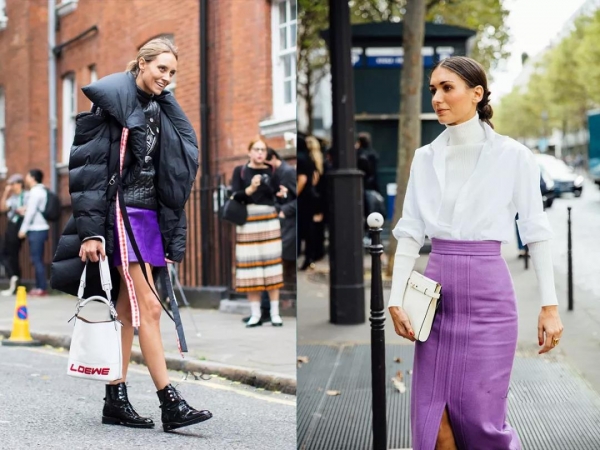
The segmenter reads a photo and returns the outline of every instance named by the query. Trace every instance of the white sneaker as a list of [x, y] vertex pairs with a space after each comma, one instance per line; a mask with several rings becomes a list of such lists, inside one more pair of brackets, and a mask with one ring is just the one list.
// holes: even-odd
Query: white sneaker
[[251, 316], [247, 323], [246, 322], [246, 327], [250, 328], [251, 327], [262, 326], [262, 321], [260, 320], [260, 316]]
[[271, 322], [272, 326], [274, 326], [281, 327], [283, 324], [281, 316], [278, 314], [271, 314]]
[[5, 296], [10, 296], [14, 294], [17, 286], [18, 278], [17, 276], [12, 276], [10, 280], [9, 288], [0, 292], [0, 295]]

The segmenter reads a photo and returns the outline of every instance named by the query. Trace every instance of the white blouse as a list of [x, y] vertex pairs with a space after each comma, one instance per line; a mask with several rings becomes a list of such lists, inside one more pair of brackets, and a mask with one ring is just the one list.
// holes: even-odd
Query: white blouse
[[432, 238], [463, 240], [496, 240], [507, 244], [514, 235], [514, 222], [517, 211], [520, 217], [517, 223], [523, 244], [551, 239], [553, 235], [547, 216], [544, 211], [540, 188], [540, 170], [532, 152], [525, 146], [510, 138], [497, 133], [486, 123], [482, 122], [485, 134], [485, 141], [474, 170], [459, 191], [450, 220], [439, 220], [444, 196], [446, 169], [446, 149], [449, 139], [449, 131], [445, 130], [429, 145], [423, 146], [416, 151], [412, 164], [404, 204], [402, 218], [392, 232], [397, 239], [411, 237], [422, 246], [426, 235]]

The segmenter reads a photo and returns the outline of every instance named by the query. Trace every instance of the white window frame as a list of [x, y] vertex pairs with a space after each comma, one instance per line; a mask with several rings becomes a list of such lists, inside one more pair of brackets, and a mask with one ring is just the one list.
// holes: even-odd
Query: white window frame
[[8, 18], [6, 14], [6, 0], [0, 0], [0, 30], [3, 30], [7, 28]]
[[[293, 11], [295, 19], [291, 18], [292, 10], [291, 6], [293, 2], [297, 6], [297, 1], [291, 0], [278, 0], [272, 2], [272, 51], [273, 81], [273, 119], [278, 120], [289, 120], [296, 117], [296, 106], [297, 102], [296, 97], [296, 46], [297, 36], [292, 34], [292, 30], [297, 30], [297, 11]], [[281, 29], [285, 29], [287, 40], [292, 45], [281, 51], [281, 42], [280, 33]], [[285, 103], [285, 91], [284, 82], [291, 82], [291, 102]], [[284, 58], [291, 58], [291, 75], [286, 78], [285, 75]], [[281, 24], [280, 9], [280, 4], [286, 4], [286, 11], [287, 21]]]
[[64, 164], [68, 163], [71, 148], [75, 134], [75, 120], [77, 113], [77, 87], [75, 74], [72, 72], [63, 76], [62, 81], [62, 163]]
[[4, 176], [7, 172], [6, 163], [6, 140], [5, 136], [6, 124], [6, 101], [4, 88], [0, 86], [0, 174]]
[[97, 73], [97, 69], [95, 64], [93, 64], [89, 66], [90, 79], [90, 83], [93, 83], [97, 81], [98, 79]]
[[[89, 70], [90, 84], [96, 82], [98, 79], [97, 73], [97, 69], [95, 64], [93, 64], [89, 66]], [[91, 102], [91, 106], [93, 106], [93, 102]]]

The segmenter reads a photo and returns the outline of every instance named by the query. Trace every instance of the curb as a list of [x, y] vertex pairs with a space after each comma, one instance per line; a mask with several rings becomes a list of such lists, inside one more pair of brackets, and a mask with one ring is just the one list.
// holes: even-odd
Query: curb
[[[260, 370], [224, 364], [215, 362], [184, 359], [179, 355], [165, 354], [166, 363], [169, 370], [188, 372], [220, 376], [229, 380], [265, 390], [281, 392], [285, 394], [296, 395], [296, 379], [282, 375]], [[33, 338], [40, 341], [44, 345], [48, 345], [52, 347], [70, 349], [71, 336], [48, 333], [30, 333]], [[133, 348], [130, 361], [139, 364], [146, 365], [141, 350]], [[0, 329], [0, 335], [8, 339], [12, 330]]]

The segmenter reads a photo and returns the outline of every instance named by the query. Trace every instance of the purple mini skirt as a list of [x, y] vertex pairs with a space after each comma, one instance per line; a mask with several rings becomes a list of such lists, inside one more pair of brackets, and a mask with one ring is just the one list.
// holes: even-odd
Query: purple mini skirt
[[[135, 239], [141, 255], [145, 263], [155, 267], [161, 267], [166, 265], [165, 260], [165, 254], [159, 225], [157, 211], [132, 207], [126, 207]], [[113, 260], [114, 266], [122, 266], [122, 261], [120, 251], [120, 241], [118, 237], [117, 224], [115, 220], [114, 234], [116, 245]], [[126, 228], [125, 230], [128, 252], [128, 259], [130, 263], [138, 261], [132, 246]]]

